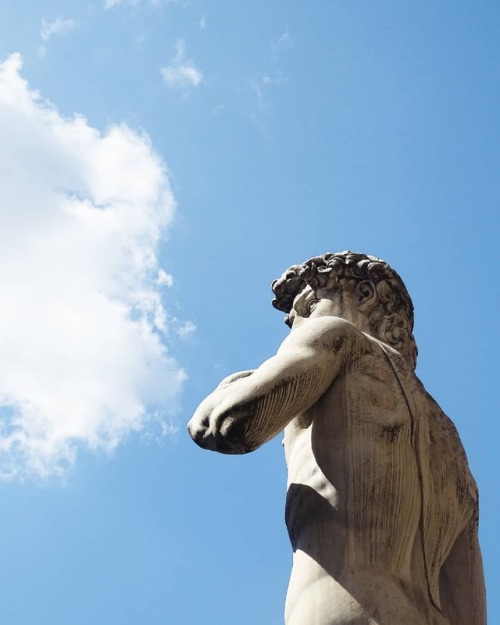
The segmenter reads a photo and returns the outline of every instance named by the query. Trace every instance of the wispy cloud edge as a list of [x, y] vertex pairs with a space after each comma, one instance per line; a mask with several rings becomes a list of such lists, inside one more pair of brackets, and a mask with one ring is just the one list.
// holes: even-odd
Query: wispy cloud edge
[[163, 78], [168, 87], [175, 89], [186, 90], [192, 87], [198, 87], [202, 82], [204, 77], [202, 71], [196, 66], [192, 60], [186, 58], [186, 46], [184, 40], [178, 39], [175, 44], [175, 55], [167, 66], [162, 67], [160, 71]]

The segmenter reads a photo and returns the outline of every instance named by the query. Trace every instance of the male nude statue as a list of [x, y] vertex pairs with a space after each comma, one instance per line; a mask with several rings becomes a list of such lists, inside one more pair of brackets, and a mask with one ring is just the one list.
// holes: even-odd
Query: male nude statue
[[372, 256], [345, 252], [324, 255], [288, 269], [273, 285], [275, 307], [285, 312], [291, 331], [275, 355], [255, 370], [230, 375], [202, 402], [189, 424], [190, 435], [202, 447], [227, 454], [252, 452], [283, 430], [288, 473], [286, 520], [294, 555], [285, 611], [286, 625], [486, 625], [483, 573], [477, 535], [478, 511], [477, 488], [469, 471], [463, 447], [451, 421], [427, 393], [414, 373], [417, 351], [413, 336], [413, 305], [400, 276], [383, 261]]

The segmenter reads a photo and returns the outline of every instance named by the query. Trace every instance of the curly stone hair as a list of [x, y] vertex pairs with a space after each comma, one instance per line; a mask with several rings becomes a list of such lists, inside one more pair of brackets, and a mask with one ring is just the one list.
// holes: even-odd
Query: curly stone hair
[[361, 281], [368, 280], [374, 285], [378, 298], [378, 302], [369, 314], [369, 319], [372, 335], [387, 343], [400, 352], [415, 368], [417, 355], [417, 349], [413, 334], [414, 315], [412, 301], [400, 276], [385, 261], [373, 256], [345, 251], [340, 253], [329, 253], [312, 258], [301, 265], [293, 265], [284, 272], [281, 277], [272, 283], [272, 289], [276, 297], [271, 301], [274, 307], [286, 313], [290, 312], [296, 295], [307, 285], [315, 290], [320, 288], [330, 290], [342, 288], [344, 292], [353, 292]]

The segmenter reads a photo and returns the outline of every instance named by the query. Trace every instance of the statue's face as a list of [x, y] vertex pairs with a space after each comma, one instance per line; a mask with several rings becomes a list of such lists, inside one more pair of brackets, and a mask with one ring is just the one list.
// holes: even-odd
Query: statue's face
[[313, 290], [310, 286], [306, 286], [296, 297], [289, 315], [289, 319], [292, 329], [296, 329], [300, 325], [307, 319], [315, 318], [325, 316], [333, 316], [345, 318], [349, 318], [345, 309], [346, 302], [341, 289], [331, 290]]

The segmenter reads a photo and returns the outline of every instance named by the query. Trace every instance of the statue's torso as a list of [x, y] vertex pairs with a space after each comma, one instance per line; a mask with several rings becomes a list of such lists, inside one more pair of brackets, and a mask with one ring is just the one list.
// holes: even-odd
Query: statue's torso
[[[429, 489], [429, 448], [432, 444], [428, 437], [429, 418], [440, 412], [413, 374], [408, 372], [394, 354], [389, 358], [376, 341], [367, 338], [355, 348], [347, 366], [325, 394], [307, 413], [294, 419], [285, 430], [285, 451], [289, 470], [286, 519], [294, 552], [294, 563], [287, 601], [287, 625], [448, 625], [429, 593], [429, 587], [436, 586], [439, 560], [443, 561], [455, 530], [451, 528], [440, 544], [432, 544], [432, 536], [442, 531], [431, 517], [424, 530], [422, 518], [433, 504], [433, 488]], [[449, 513], [457, 520], [455, 525], [465, 524], [470, 510], [450, 492], [444, 494]], [[433, 472], [447, 472], [439, 462], [434, 460]], [[439, 438], [445, 434], [433, 426], [432, 436]], [[431, 540], [431, 549], [424, 550], [423, 543]], [[431, 555], [435, 565], [427, 561]]]

